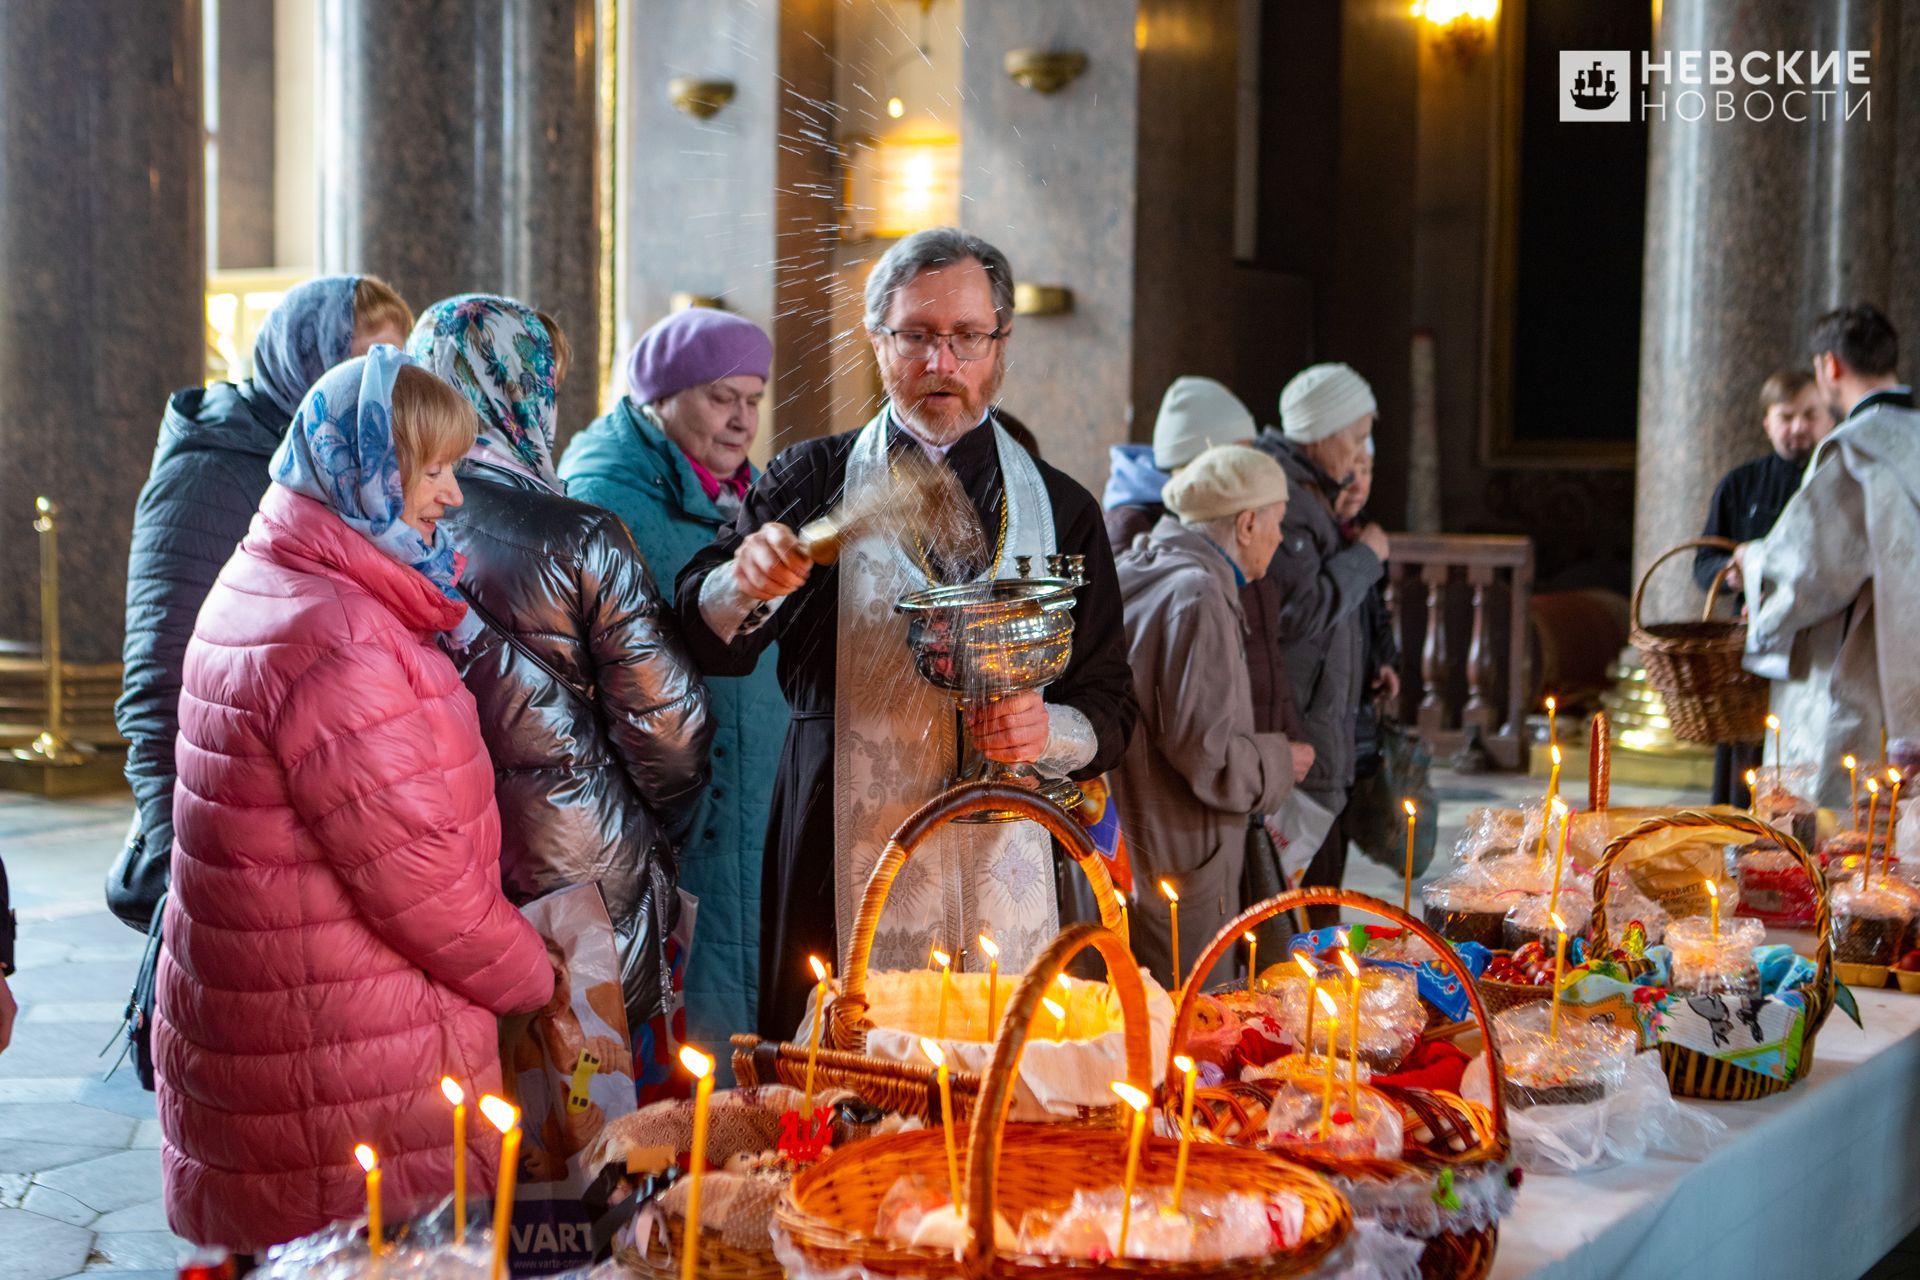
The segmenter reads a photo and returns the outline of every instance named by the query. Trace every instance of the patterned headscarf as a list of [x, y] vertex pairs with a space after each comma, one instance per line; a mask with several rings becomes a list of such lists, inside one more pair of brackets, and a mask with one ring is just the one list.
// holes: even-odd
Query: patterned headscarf
[[326, 506], [390, 558], [425, 575], [449, 599], [457, 600], [455, 555], [448, 540], [437, 537], [433, 545], [402, 519], [404, 490], [392, 425], [392, 392], [399, 368], [411, 361], [395, 347], [379, 343], [365, 357], [353, 358], [324, 373], [305, 397], [270, 464], [270, 475], [279, 483]]
[[309, 388], [328, 370], [349, 357], [353, 341], [354, 297], [358, 277], [341, 275], [308, 280], [290, 289], [264, 320], [254, 342], [252, 383], [289, 417], [296, 413]]
[[465, 294], [439, 301], [423, 312], [409, 340], [408, 351], [414, 360], [461, 392], [479, 414], [479, 434], [468, 458], [494, 463], [533, 479], [558, 495], [566, 491], [555, 470], [552, 454], [556, 431], [556, 352], [553, 338], [534, 310], [517, 301], [493, 295]]

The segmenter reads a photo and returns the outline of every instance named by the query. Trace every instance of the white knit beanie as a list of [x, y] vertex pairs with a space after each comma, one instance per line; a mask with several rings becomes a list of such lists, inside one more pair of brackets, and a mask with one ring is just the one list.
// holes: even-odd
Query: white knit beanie
[[1232, 516], [1288, 500], [1288, 484], [1284, 470], [1271, 456], [1255, 448], [1236, 444], [1209, 447], [1168, 481], [1163, 491], [1163, 501], [1170, 512], [1183, 521], [1199, 523]]
[[1377, 402], [1369, 384], [1349, 366], [1343, 363], [1323, 363], [1310, 366], [1293, 377], [1281, 392], [1279, 404], [1283, 432], [1289, 440], [1302, 444], [1314, 443], [1335, 435], [1366, 415], [1377, 413]]
[[1189, 463], [1210, 445], [1248, 443], [1258, 435], [1257, 426], [1249, 409], [1220, 382], [1206, 377], [1188, 375], [1177, 378], [1163, 396], [1153, 430], [1154, 465], [1161, 470], [1170, 472]]

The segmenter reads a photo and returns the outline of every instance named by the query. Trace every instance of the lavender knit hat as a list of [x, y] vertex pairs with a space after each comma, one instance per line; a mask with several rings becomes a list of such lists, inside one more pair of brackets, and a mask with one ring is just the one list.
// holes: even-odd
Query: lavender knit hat
[[686, 389], [740, 374], [769, 377], [773, 342], [759, 326], [741, 316], [710, 308], [692, 308], [670, 315], [647, 330], [636, 343], [628, 362], [629, 393], [637, 404], [650, 404]]

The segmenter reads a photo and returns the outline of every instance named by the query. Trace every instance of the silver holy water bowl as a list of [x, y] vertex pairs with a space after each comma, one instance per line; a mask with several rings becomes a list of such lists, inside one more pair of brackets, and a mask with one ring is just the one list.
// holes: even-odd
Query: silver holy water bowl
[[[1074, 591], [1085, 583], [1083, 556], [1054, 555], [1046, 558], [1047, 577], [1032, 577], [1032, 556], [1015, 556], [1018, 577], [940, 586], [909, 594], [894, 606], [909, 618], [908, 643], [918, 674], [929, 683], [953, 695], [960, 706], [984, 706], [1012, 694], [1045, 687], [1061, 675], [1071, 659]], [[962, 766], [952, 782], [997, 781], [1026, 786], [1069, 810], [1084, 799], [1072, 780], [1045, 778], [1029, 765], [1007, 765], [983, 759], [968, 739], [964, 744]], [[1021, 814], [991, 809], [959, 821], [996, 822], [1020, 820]]]

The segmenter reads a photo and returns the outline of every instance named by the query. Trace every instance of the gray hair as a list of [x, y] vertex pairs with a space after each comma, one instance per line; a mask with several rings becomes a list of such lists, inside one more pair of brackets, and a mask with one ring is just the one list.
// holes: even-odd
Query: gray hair
[[984, 239], [950, 226], [919, 231], [896, 242], [871, 269], [865, 285], [865, 325], [869, 330], [883, 327], [895, 293], [924, 270], [970, 259], [978, 261], [988, 274], [998, 329], [1006, 329], [1013, 316], [1014, 281], [1010, 265], [1004, 253]]

